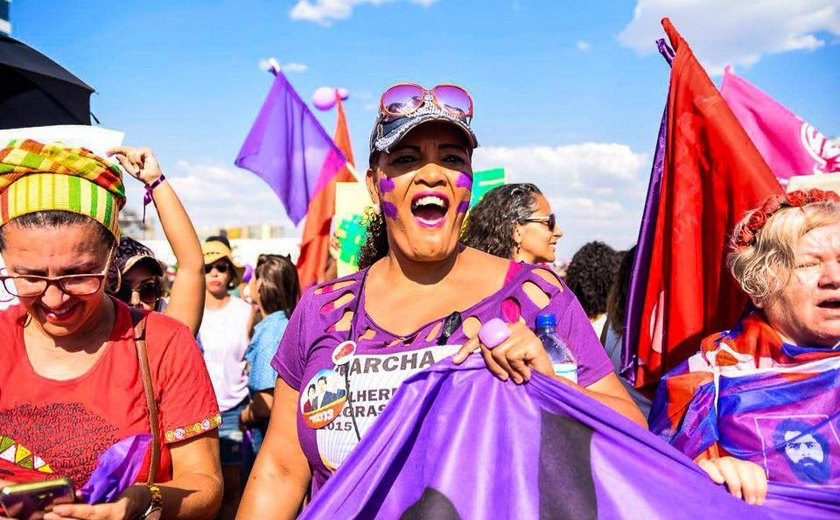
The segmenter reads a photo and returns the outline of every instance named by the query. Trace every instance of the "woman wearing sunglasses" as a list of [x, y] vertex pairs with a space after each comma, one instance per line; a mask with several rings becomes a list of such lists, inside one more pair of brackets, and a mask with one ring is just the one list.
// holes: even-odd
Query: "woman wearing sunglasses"
[[416, 85], [398, 85], [385, 91], [371, 138], [367, 188], [377, 208], [368, 225], [368, 240], [360, 254], [360, 272], [315, 287], [305, 294], [295, 310], [271, 365], [279, 372], [268, 433], [250, 477], [239, 518], [293, 518], [309, 492], [314, 496], [374, 423], [403, 379], [451, 355], [457, 364], [478, 348], [488, 368], [500, 378], [520, 384], [530, 379], [532, 369], [553, 376], [552, 363], [532, 329], [538, 312], [549, 311], [560, 317], [558, 331], [568, 338], [579, 364], [578, 389], [643, 425], [645, 421], [612, 371], [612, 367], [579, 304], [551, 270], [499, 258], [459, 244], [459, 233], [470, 199], [472, 184], [472, 151], [478, 144], [469, 124], [473, 113], [471, 97], [459, 86], [445, 85], [426, 90]]
[[241, 494], [241, 476], [244, 462], [242, 446], [243, 434], [239, 427], [239, 418], [248, 401], [248, 379], [245, 353], [249, 343], [248, 330], [253, 310], [251, 305], [232, 295], [231, 291], [240, 283], [244, 273], [244, 268], [235, 263], [229, 243], [225, 237], [209, 237], [202, 246], [206, 289], [204, 314], [199, 335], [206, 365], [210, 375], [222, 416], [222, 424], [219, 429], [221, 462], [224, 481], [224, 495], [220, 512], [220, 519], [234, 518]]
[[[182, 323], [157, 313], [132, 313], [128, 306], [105, 294], [105, 281], [120, 233], [118, 213], [126, 201], [119, 167], [85, 149], [18, 139], [0, 150], [0, 250], [7, 265], [0, 282], [20, 303], [0, 312], [0, 444], [6, 456], [0, 457], [0, 485], [68, 477], [79, 492], [80, 503], [57, 505], [44, 520], [93, 518], [134, 519], [162, 511], [165, 518], [207, 518], [216, 511], [222, 494], [216, 429], [220, 419], [209, 378], [191, 332]], [[153, 416], [159, 425], [159, 451], [152, 450]], [[144, 338], [149, 370], [142, 370], [142, 347], [135, 339]], [[145, 327], [143, 334], [136, 332], [133, 321]], [[148, 461], [159, 460], [156, 468]]]
[[108, 291], [123, 302], [141, 309], [159, 311], [187, 325], [195, 336], [198, 332], [203, 314], [205, 289], [201, 245], [190, 219], [175, 191], [163, 174], [153, 153], [147, 148], [118, 147], [110, 151], [128, 173], [145, 184], [146, 194], [144, 205], [153, 202], [163, 230], [175, 256], [178, 270], [168, 298], [164, 300], [164, 279], [166, 272], [165, 264], [157, 260], [152, 251], [140, 243], [128, 237], [122, 237], [117, 250], [116, 261], [109, 274]]
[[564, 234], [557, 225], [556, 218], [546, 198], [533, 183], [506, 184], [489, 191], [470, 211], [461, 240], [466, 245], [499, 257], [535, 264], [543, 263], [550, 264], [554, 262], [556, 241]]
[[109, 284], [112, 279], [112, 272], [119, 272], [119, 289], [112, 293], [116, 298], [133, 307], [149, 311], [163, 312], [168, 307], [163, 299], [163, 279], [165, 275], [165, 266], [158, 260], [150, 249], [134, 239], [123, 236], [120, 240], [115, 257], [114, 265], [109, 273]]

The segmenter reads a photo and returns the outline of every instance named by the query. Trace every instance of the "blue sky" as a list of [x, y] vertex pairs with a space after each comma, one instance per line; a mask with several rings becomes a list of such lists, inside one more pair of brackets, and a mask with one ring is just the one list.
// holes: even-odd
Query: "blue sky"
[[[482, 147], [476, 152], [476, 167], [507, 166], [512, 180], [536, 182], [548, 193], [567, 235], [557, 249], [568, 257], [584, 242], [597, 238], [622, 248], [634, 243], [658, 122], [665, 99], [669, 69], [654, 50], [660, 16], [669, 15], [711, 73], [726, 63], [827, 135], [840, 136], [840, 0], [754, 1], [708, 0], [568, 1], [554, 0], [332, 0], [150, 1], [136, 2], [16, 0], [11, 5], [12, 34], [61, 63], [96, 89], [91, 107], [103, 126], [127, 132], [126, 143], [153, 147], [199, 227], [286, 220], [280, 204], [261, 182], [232, 163], [270, 86], [271, 76], [258, 68], [259, 60], [273, 56], [282, 64], [305, 65], [287, 76], [305, 100], [320, 86], [346, 87], [351, 94], [346, 106], [355, 155], [363, 163], [367, 156], [367, 141], [380, 91], [396, 81], [414, 81], [430, 87], [440, 82], [460, 83], [472, 93], [476, 107], [474, 126]], [[327, 132], [334, 131], [334, 113], [319, 113]], [[139, 207], [140, 189], [130, 184], [131, 205]]]

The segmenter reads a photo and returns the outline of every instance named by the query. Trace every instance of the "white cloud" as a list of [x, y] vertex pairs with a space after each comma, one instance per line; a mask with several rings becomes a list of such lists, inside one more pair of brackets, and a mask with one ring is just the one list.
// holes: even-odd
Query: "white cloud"
[[[650, 166], [650, 154], [636, 152], [624, 144], [590, 142], [563, 146], [481, 147], [476, 150], [473, 162], [474, 170], [505, 167], [509, 182], [533, 182], [546, 194], [565, 234], [558, 244], [557, 254], [568, 259], [583, 244], [592, 240], [602, 240], [616, 248], [625, 248], [635, 243], [646, 191]], [[250, 172], [233, 166], [196, 161], [180, 160], [165, 172], [177, 192], [197, 229], [214, 230], [220, 227], [253, 225], [272, 223], [283, 226], [286, 236], [298, 236], [278, 198], [267, 184]], [[129, 182], [127, 186], [129, 205], [139, 210], [142, 199], [142, 189], [139, 182]]]
[[655, 40], [665, 36], [659, 20], [668, 16], [710, 73], [719, 74], [727, 63], [749, 66], [759, 61], [763, 55], [801, 50], [812, 51], [826, 44], [826, 33], [840, 37], [840, 2], [836, 0], [800, 0], [794, 1], [760, 0], [739, 1], [725, 0], [637, 0], [633, 19], [618, 36], [621, 43], [641, 53], [655, 52]]
[[543, 146], [517, 147], [481, 147], [476, 150], [473, 162], [474, 170], [498, 167], [505, 167], [509, 182], [531, 182], [537, 185], [548, 199], [565, 234], [556, 247], [558, 255], [569, 259], [582, 244], [592, 240], [602, 240], [616, 248], [626, 248], [635, 243], [646, 192], [651, 159], [649, 154], [635, 152], [627, 145], [608, 143], [582, 143], [555, 147]]
[[[288, 218], [279, 199], [267, 184], [250, 172], [233, 166], [185, 161], [181, 160], [166, 172], [167, 177], [184, 205], [196, 229], [211, 229], [230, 226], [256, 225], [270, 223], [282, 226], [287, 236], [295, 235], [294, 226]], [[141, 210], [142, 192], [138, 182], [130, 182], [127, 186], [129, 205]], [[147, 213], [155, 214], [152, 206], [147, 209]]]
[[[355, 7], [359, 5], [368, 4], [376, 6], [400, 0], [299, 0], [292, 8], [290, 12], [290, 17], [294, 20], [302, 20], [311, 21], [324, 26], [329, 26], [335, 21], [349, 18], [352, 14]], [[410, 3], [424, 7], [428, 7], [437, 2], [439, 0], [409, 0]]]
[[585, 53], [590, 51], [592, 47], [591, 43], [581, 40], [577, 41], [575, 45], [576, 49], [580, 51]]
[[302, 63], [290, 62], [292, 63], [281, 64], [281, 70], [285, 72], [292, 73], [302, 73], [308, 71], [308, 66]]

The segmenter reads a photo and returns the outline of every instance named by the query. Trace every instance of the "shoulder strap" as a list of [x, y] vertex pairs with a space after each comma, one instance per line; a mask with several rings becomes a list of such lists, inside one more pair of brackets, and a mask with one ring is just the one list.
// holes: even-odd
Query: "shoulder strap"
[[145, 341], [146, 315], [137, 309], [130, 308], [132, 323], [134, 330], [134, 338], [147, 406], [152, 436], [150, 464], [147, 483], [152, 484], [155, 480], [160, 457], [160, 435], [157, 406], [155, 400], [149, 360]]

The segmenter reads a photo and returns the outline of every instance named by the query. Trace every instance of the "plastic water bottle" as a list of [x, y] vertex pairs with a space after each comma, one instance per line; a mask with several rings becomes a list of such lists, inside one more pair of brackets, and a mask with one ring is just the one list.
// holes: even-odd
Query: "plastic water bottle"
[[536, 332], [548, 354], [552, 362], [555, 374], [571, 381], [577, 384], [577, 366], [576, 361], [566, 341], [556, 333], [556, 328], [557, 320], [555, 315], [551, 313], [546, 313], [537, 315], [536, 322]]

